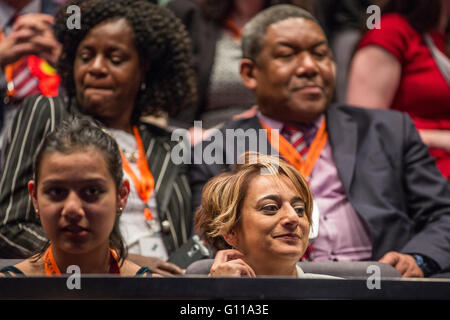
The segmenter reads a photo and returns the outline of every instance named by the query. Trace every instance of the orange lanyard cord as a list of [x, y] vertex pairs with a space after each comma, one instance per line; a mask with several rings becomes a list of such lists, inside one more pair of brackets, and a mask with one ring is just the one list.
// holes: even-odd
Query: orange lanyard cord
[[139, 196], [146, 206], [144, 213], [145, 217], [149, 220], [154, 219], [147, 205], [147, 203], [151, 197], [154, 187], [154, 179], [149, 169], [144, 147], [137, 126], [133, 126], [133, 131], [136, 141], [138, 149], [138, 153], [137, 166], [141, 176], [140, 180], [134, 172], [125, 156], [121, 153], [122, 160], [123, 164], [123, 169], [130, 177], [137, 191]]
[[[44, 262], [45, 274], [48, 276], [55, 276], [61, 275], [61, 272], [54, 258], [52, 249], [52, 245], [50, 245], [47, 249], [44, 254]], [[110, 264], [109, 273], [112, 274], [120, 274], [120, 267], [117, 258], [117, 254], [111, 249], [109, 249], [110, 253]]]
[[326, 129], [326, 122], [323, 120], [309, 149], [305, 161], [293, 146], [282, 135], [277, 133], [264, 123], [265, 122], [260, 121], [261, 125], [267, 132], [267, 138], [272, 146], [276, 147], [275, 142], [271, 139], [278, 138], [278, 152], [307, 179], [310, 177], [313, 168], [327, 142], [328, 136]]
[[242, 33], [242, 29], [236, 26], [236, 25], [231, 18], [227, 18], [225, 21], [225, 27], [233, 34], [234, 38], [240, 40], [241, 38]]

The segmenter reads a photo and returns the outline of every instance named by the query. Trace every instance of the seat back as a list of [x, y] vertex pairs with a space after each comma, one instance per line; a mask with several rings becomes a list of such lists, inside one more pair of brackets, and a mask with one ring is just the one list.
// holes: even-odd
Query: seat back
[[[329, 262], [298, 262], [299, 265], [305, 273], [310, 273], [328, 275], [345, 278], [366, 278], [378, 272], [381, 279], [386, 278], [394, 278], [401, 277], [401, 274], [393, 267], [387, 264], [376, 261], [331, 261]], [[197, 274], [198, 275], [208, 275], [214, 260], [212, 259], [204, 259], [193, 262], [186, 270], [186, 274], [191, 275]]]
[[14, 265], [24, 260], [22, 259], [0, 259], [0, 269], [4, 268], [2, 267], [10, 266]]

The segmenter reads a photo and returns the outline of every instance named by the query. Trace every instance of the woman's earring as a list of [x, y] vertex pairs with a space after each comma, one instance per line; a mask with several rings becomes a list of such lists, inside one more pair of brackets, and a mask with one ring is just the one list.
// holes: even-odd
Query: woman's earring
[[37, 209], [35, 209], [37, 219], [38, 218], [40, 218], [39, 214], [39, 210]]
[[146, 82], [142, 82], [140, 88], [141, 91], [145, 91], [146, 89]]
[[121, 207], [119, 207], [118, 214], [121, 214], [123, 210], [123, 208]]

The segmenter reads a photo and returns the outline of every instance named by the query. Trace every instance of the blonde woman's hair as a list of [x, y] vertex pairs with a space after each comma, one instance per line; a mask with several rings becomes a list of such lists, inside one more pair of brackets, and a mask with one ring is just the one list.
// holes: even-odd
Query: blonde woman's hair
[[195, 229], [202, 239], [215, 249], [218, 250], [230, 248], [230, 246], [225, 240], [222, 235], [226, 234], [238, 226], [241, 215], [241, 209], [250, 183], [253, 178], [259, 175], [278, 175], [287, 177], [291, 182], [298, 193], [305, 203], [305, 212], [310, 225], [312, 221], [312, 196], [307, 183], [303, 176], [299, 173], [297, 169], [278, 157], [265, 155], [254, 152], [246, 152], [243, 156], [245, 161], [239, 161], [233, 172], [224, 173], [213, 178], [205, 185], [203, 189], [201, 205], [195, 215]]

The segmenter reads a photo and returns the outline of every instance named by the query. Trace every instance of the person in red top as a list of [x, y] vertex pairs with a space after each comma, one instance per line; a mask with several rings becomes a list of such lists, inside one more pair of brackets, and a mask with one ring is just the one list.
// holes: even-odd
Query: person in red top
[[369, 30], [361, 39], [351, 65], [347, 96], [347, 104], [370, 108], [393, 109], [406, 112], [411, 116], [424, 142], [430, 149], [430, 154], [436, 158], [438, 168], [446, 178], [450, 180], [450, 85], [448, 81], [450, 75], [449, 44], [449, 32], [450, 0], [391, 0], [385, 5], [381, 19], [381, 28]]

